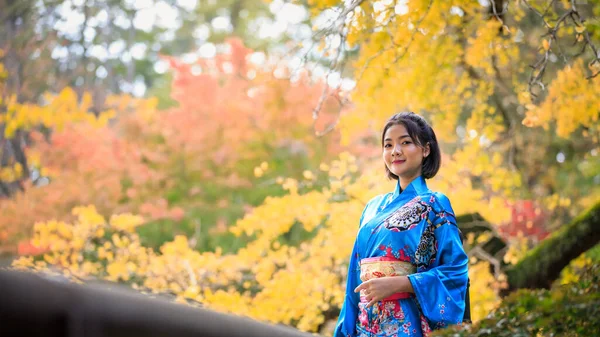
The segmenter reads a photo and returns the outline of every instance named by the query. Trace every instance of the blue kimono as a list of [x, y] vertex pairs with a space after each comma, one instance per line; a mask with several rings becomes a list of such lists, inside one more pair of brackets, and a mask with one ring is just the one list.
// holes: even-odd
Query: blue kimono
[[[414, 180], [402, 191], [398, 182], [395, 192], [377, 196], [367, 203], [360, 220], [360, 225], [349, 264], [345, 299], [333, 337], [362, 336], [428, 336], [431, 330], [462, 322], [465, 308], [465, 299], [468, 276], [468, 258], [463, 249], [453, 210], [447, 197], [441, 193], [429, 191], [424, 178], [420, 176]], [[394, 276], [407, 275], [415, 292], [394, 294], [366, 309], [367, 300], [353, 290], [362, 282], [375, 277]]]

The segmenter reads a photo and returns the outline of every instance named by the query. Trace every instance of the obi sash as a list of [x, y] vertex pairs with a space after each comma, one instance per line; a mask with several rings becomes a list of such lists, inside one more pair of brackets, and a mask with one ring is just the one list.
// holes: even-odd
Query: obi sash
[[[392, 257], [383, 256], [366, 258], [360, 260], [360, 278], [363, 283], [371, 279], [376, 278], [392, 276], [406, 276], [416, 272], [416, 267], [412, 264], [410, 262], [398, 260]], [[396, 293], [382, 300], [383, 301], [392, 301], [394, 300], [410, 298], [411, 294], [407, 292], [402, 292], [400, 293]], [[365, 299], [364, 290], [361, 290], [360, 297], [361, 302], [367, 301]]]

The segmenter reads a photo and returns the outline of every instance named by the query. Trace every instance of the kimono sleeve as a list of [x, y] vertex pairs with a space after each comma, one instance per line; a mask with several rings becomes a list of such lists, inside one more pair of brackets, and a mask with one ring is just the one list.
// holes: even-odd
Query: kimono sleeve
[[430, 243], [431, 251], [435, 257], [425, 270], [408, 276], [414, 290], [418, 304], [431, 327], [435, 329], [462, 322], [465, 308], [465, 298], [468, 279], [468, 256], [464, 251], [453, 211], [447, 197], [440, 195], [436, 195], [436, 200], [433, 206], [433, 211], [430, 217], [430, 225], [434, 235]]
[[[359, 242], [355, 241], [352, 253], [350, 259], [348, 269], [344, 302], [342, 306], [338, 320], [332, 337], [341, 337], [356, 336], [356, 323], [358, 316], [358, 312], [359, 294], [354, 292], [354, 290], [360, 283], [360, 273], [358, 249]], [[376, 197], [368, 202], [363, 211], [359, 223], [359, 227], [361, 226], [373, 216], [373, 204], [376, 208], [377, 203], [383, 199], [380, 197]]]
[[358, 309], [359, 295], [353, 291], [359, 285], [359, 273], [355, 272], [358, 270], [357, 247], [357, 243], [355, 242], [354, 248], [350, 259], [344, 300], [336, 326], [333, 337], [342, 337], [355, 336], [355, 328], [358, 315]]

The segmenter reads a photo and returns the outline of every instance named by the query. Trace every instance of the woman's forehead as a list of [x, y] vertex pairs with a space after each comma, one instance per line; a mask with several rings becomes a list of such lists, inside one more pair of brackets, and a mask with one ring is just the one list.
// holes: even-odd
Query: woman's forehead
[[406, 128], [403, 124], [394, 124], [387, 129], [384, 135], [385, 136], [387, 136], [385, 138], [393, 137], [397, 137], [405, 135], [409, 135], [409, 134]]

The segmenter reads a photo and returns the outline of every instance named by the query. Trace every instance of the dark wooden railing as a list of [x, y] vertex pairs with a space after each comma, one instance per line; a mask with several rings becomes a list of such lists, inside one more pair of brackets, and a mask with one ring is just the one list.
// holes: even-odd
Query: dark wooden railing
[[97, 285], [81, 285], [40, 276], [36, 274], [4, 270], [0, 270], [0, 337], [17, 336], [35, 337], [39, 336], [98, 337], [150, 337], [217, 337], [228, 336], [261, 337], [275, 336], [288, 337], [303, 337], [314, 336], [288, 327], [263, 323], [246, 318], [214, 312], [206, 309], [177, 304], [164, 299], [154, 298], [122, 289], [118, 287], [110, 288]]

